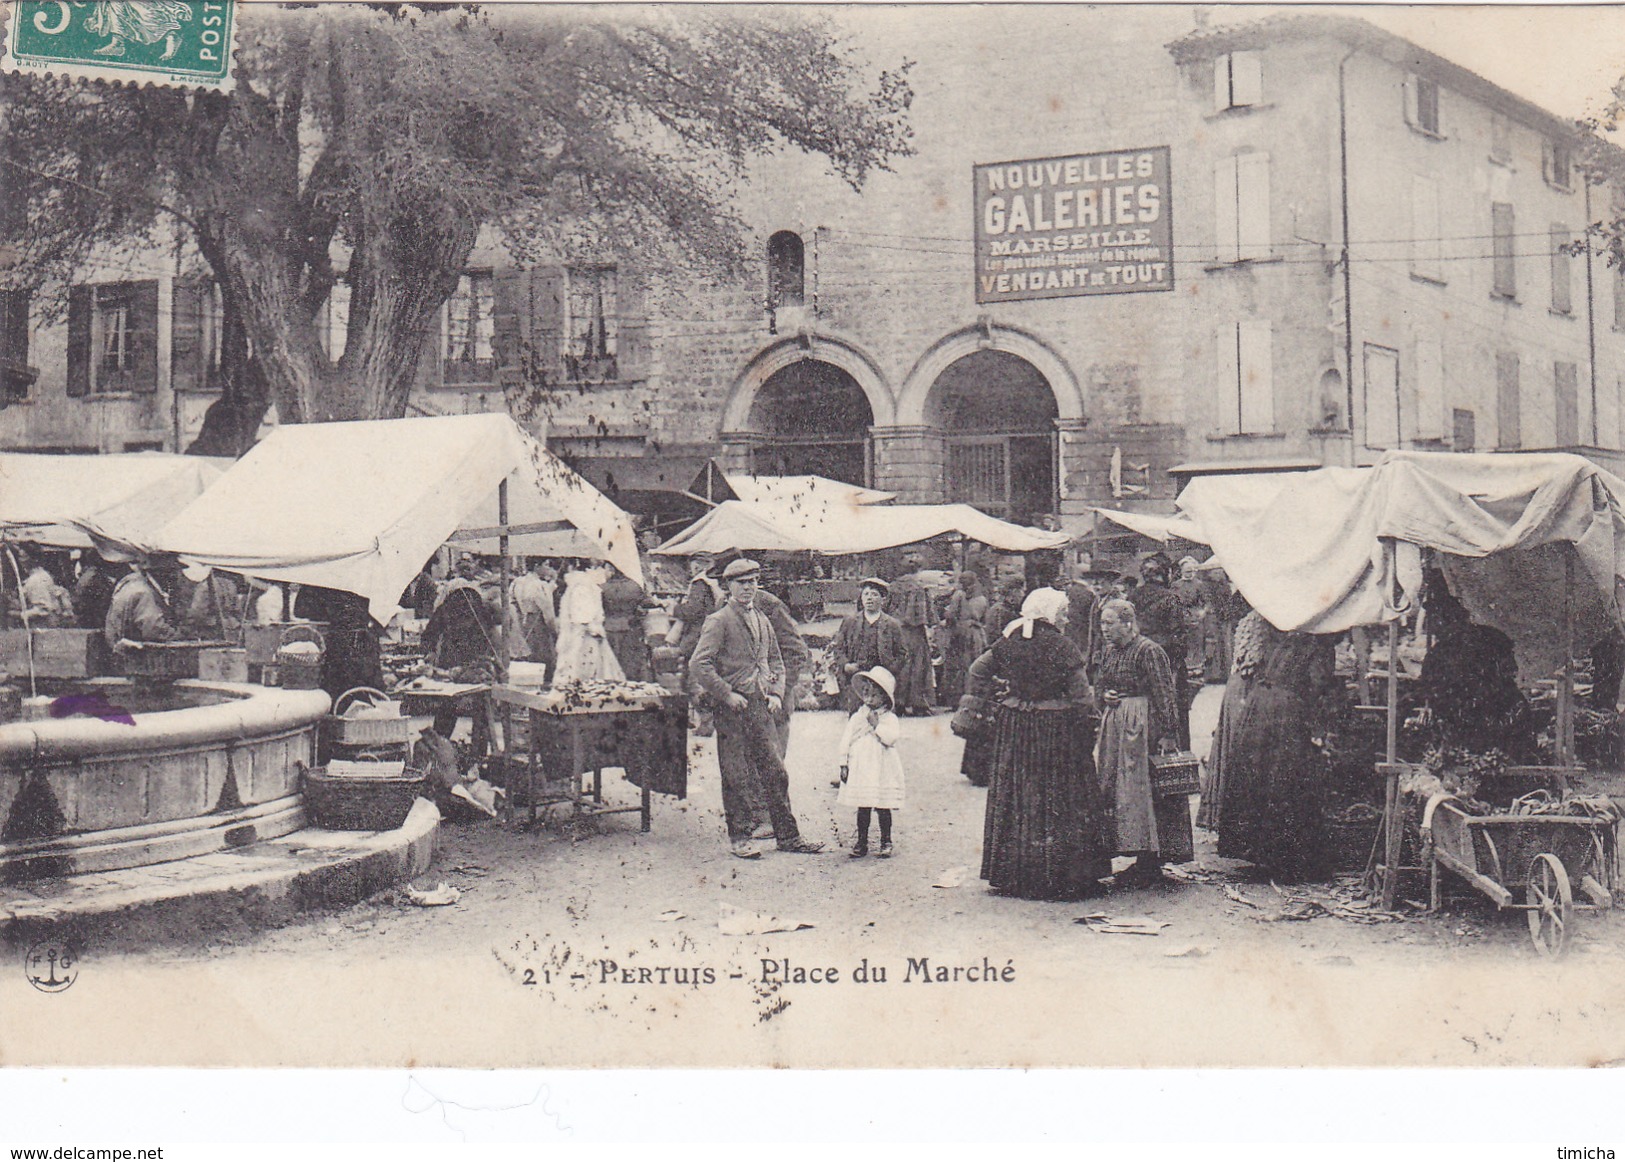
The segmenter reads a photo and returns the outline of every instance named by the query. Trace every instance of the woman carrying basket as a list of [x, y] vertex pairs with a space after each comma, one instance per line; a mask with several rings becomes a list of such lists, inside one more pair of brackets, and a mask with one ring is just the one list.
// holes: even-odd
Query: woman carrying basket
[[1176, 750], [1178, 706], [1170, 660], [1162, 647], [1140, 633], [1135, 607], [1123, 598], [1106, 601], [1100, 616], [1105, 645], [1096, 678], [1104, 713], [1095, 752], [1101, 791], [1110, 823], [1109, 839], [1116, 853], [1137, 856], [1135, 865], [1117, 877], [1117, 883], [1155, 883], [1161, 880], [1160, 865], [1187, 862], [1195, 857], [1188, 795], [1157, 797], [1151, 779], [1150, 754]]

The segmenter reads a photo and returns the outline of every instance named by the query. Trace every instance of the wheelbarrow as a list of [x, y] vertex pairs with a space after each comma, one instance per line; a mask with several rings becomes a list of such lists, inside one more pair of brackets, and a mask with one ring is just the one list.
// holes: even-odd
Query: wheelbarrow
[[[1446, 797], [1431, 802], [1423, 822], [1423, 846], [1429, 857], [1431, 909], [1439, 908], [1441, 870], [1451, 871], [1491, 899], [1499, 909], [1524, 911], [1535, 950], [1545, 957], [1563, 957], [1570, 947], [1575, 911], [1612, 908], [1615, 885], [1615, 823], [1612, 818], [1578, 814], [1517, 814], [1471, 815]], [[1573, 894], [1576, 885], [1589, 902], [1576, 904]]]

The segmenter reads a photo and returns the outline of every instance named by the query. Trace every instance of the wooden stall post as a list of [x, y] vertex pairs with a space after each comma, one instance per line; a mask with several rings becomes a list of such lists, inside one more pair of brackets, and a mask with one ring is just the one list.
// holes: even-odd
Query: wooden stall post
[[1388, 646], [1389, 650], [1385, 734], [1385, 759], [1384, 866], [1381, 890], [1383, 910], [1392, 911], [1396, 904], [1403, 835], [1402, 805], [1399, 790], [1399, 774], [1397, 765], [1399, 620], [1396, 616], [1388, 622]]
[[509, 517], [508, 494], [508, 482], [505, 477], [498, 485], [498, 525], [501, 530], [498, 536], [500, 560], [501, 611], [502, 621], [498, 637], [497, 666], [497, 680], [499, 684], [506, 684], [509, 676], [510, 646], [507, 636], [511, 613], [510, 606], [510, 591], [511, 575], [508, 528]]
[[1555, 760], [1560, 767], [1571, 768], [1575, 761], [1573, 673], [1574, 665], [1575, 634], [1573, 549], [1567, 546], [1565, 553], [1563, 642], [1563, 665], [1557, 691], [1556, 753]]

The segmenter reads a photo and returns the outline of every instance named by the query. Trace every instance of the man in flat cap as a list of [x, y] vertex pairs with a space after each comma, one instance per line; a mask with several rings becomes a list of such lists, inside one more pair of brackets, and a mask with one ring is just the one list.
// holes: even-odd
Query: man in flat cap
[[790, 803], [788, 774], [779, 755], [773, 719], [786, 698], [785, 667], [775, 631], [767, 617], [755, 606], [761, 568], [756, 562], [740, 558], [722, 571], [729, 601], [705, 620], [689, 667], [692, 678], [714, 705], [724, 809], [733, 855], [752, 860], [761, 854], [752, 841], [757, 802], [766, 807], [781, 853], [814, 854], [824, 845], [802, 839]]
[[848, 713], [856, 711], [859, 701], [851, 686], [853, 676], [880, 666], [895, 674], [902, 668], [904, 653], [903, 630], [897, 619], [883, 611], [890, 584], [880, 578], [869, 577], [859, 583], [859, 610], [843, 621], [832, 643], [835, 668], [841, 687], [841, 708]]

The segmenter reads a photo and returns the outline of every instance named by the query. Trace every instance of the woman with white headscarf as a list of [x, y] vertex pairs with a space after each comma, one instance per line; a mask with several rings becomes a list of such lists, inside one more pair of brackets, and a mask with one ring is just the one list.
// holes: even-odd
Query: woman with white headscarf
[[997, 894], [1033, 899], [1074, 900], [1097, 894], [1110, 868], [1109, 853], [1102, 843], [1097, 780], [1091, 756], [1093, 737], [1092, 699], [1083, 656], [1076, 644], [1062, 633], [1069, 599], [1061, 591], [1046, 587], [1032, 592], [998, 641], [969, 668], [970, 691], [994, 701], [993, 752], [986, 807], [981, 875]]

